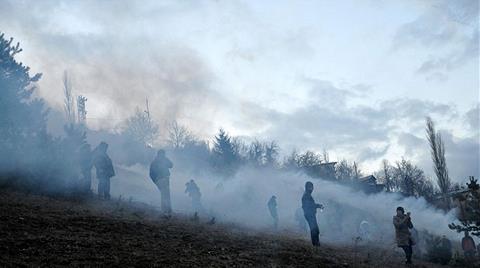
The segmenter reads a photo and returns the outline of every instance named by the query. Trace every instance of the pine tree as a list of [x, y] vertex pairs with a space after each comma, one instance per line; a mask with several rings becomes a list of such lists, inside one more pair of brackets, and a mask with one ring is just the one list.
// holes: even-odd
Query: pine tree
[[222, 129], [220, 129], [218, 134], [215, 136], [213, 146], [213, 165], [216, 170], [221, 174], [227, 177], [229, 177], [233, 175], [236, 169], [237, 165], [238, 157], [235, 152], [234, 144], [231, 137]]
[[13, 45], [13, 38], [5, 39], [3, 32], [0, 35], [0, 140], [0, 165], [9, 168], [15, 168], [16, 160], [28, 161], [29, 157], [25, 152], [28, 147], [37, 146], [42, 144], [42, 139], [46, 138], [46, 122], [47, 111], [44, 107], [43, 101], [38, 99], [32, 99], [32, 93], [36, 88], [35, 83], [41, 78], [41, 74], [30, 75], [28, 67], [15, 60], [15, 56], [22, 51], [19, 44]]

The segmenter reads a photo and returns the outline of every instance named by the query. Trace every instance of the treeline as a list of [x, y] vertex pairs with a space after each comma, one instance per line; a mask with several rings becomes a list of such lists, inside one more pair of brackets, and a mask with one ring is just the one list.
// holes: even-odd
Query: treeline
[[[176, 162], [193, 174], [214, 174], [225, 179], [232, 177], [240, 167], [281, 169], [285, 171], [302, 172], [311, 177], [335, 180], [344, 184], [355, 184], [361, 178], [367, 175], [360, 168], [358, 162], [342, 160], [332, 166], [332, 174], [319, 174], [319, 166], [330, 163], [328, 152], [319, 153], [309, 150], [303, 152], [293, 151], [281, 157], [281, 149], [275, 141], [263, 141], [255, 140], [248, 142], [238, 137], [233, 137], [221, 128], [213, 138], [212, 142], [201, 140], [185, 127], [174, 121], [166, 128], [166, 147]], [[409, 160], [403, 158], [392, 164], [384, 160], [379, 170], [374, 173], [375, 177], [385, 186], [384, 190], [388, 192], [398, 192], [406, 196], [423, 197], [430, 202], [435, 195], [441, 192], [439, 187], [435, 187], [432, 180], [426, 176], [424, 171]], [[152, 143], [159, 134], [159, 128], [152, 119], [147, 118], [148, 114], [137, 111], [127, 122], [124, 132], [137, 142], [139, 148], [145, 148], [145, 144]], [[136, 162], [132, 158], [129, 163]], [[143, 157], [134, 156], [139, 160]], [[324, 169], [329, 169], [325, 165]]]
[[30, 68], [15, 60], [15, 56], [22, 51], [18, 43], [14, 44], [12, 38], [5, 39], [3, 32], [0, 36], [0, 178], [0, 186], [14, 186], [33, 191], [56, 193], [74, 192], [77, 188], [75, 184], [79, 169], [78, 165], [79, 149], [86, 144], [86, 137], [84, 131], [67, 125], [65, 129], [66, 134], [64, 138], [53, 137], [47, 133], [47, 123], [48, 110], [41, 99], [33, 98], [33, 93], [36, 88], [36, 83], [42, 77], [40, 73], [30, 75]]

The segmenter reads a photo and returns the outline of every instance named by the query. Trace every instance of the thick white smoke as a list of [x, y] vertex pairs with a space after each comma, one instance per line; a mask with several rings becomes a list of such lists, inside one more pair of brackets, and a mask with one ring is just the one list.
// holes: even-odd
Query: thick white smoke
[[[446, 235], [449, 239], [458, 240], [458, 235], [448, 228], [448, 224], [456, 220], [453, 211], [447, 214], [433, 208], [422, 198], [404, 198], [397, 194], [387, 193], [381, 193], [369, 195], [354, 191], [348, 187], [329, 181], [310, 179], [305, 175], [266, 169], [258, 169], [245, 167], [238, 171], [232, 179], [224, 181], [213, 176], [195, 177], [184, 173], [177, 168], [172, 170], [171, 183], [171, 192], [173, 208], [177, 213], [192, 214], [191, 200], [184, 192], [186, 182], [194, 178], [202, 193], [202, 202], [205, 209], [204, 216], [215, 216], [219, 222], [231, 222], [251, 228], [263, 230], [270, 230], [273, 226], [273, 222], [268, 211], [267, 203], [272, 194], [277, 196], [279, 220], [279, 232], [303, 232], [295, 218], [295, 211], [301, 207], [301, 199], [305, 182], [309, 180], [313, 182], [315, 187], [313, 196], [317, 202], [325, 205], [325, 209], [317, 214], [321, 235], [321, 240], [341, 244], [351, 244], [354, 239], [359, 236], [359, 226], [362, 221], [368, 221], [372, 241], [378, 244], [393, 245], [394, 241], [394, 231], [392, 220], [396, 207], [401, 206], [411, 212], [414, 225], [417, 230], [421, 232], [425, 230], [436, 235]], [[112, 194], [157, 206], [160, 207], [160, 193], [148, 177], [148, 168], [140, 165], [129, 167], [117, 166], [117, 176], [112, 179]]]

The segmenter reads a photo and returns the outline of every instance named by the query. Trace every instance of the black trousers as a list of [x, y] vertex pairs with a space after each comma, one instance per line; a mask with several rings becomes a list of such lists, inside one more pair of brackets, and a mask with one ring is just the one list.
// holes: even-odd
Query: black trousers
[[408, 246], [404, 245], [406, 246], [400, 246], [404, 251], [405, 253], [407, 262], [409, 263], [411, 262], [412, 254], [413, 250], [412, 252], [412, 243], [413, 242], [409, 241], [409, 245]]
[[319, 242], [319, 229], [315, 213], [314, 215], [307, 214], [306, 213], [305, 218], [309, 226], [310, 230], [312, 244], [317, 247], [320, 243]]

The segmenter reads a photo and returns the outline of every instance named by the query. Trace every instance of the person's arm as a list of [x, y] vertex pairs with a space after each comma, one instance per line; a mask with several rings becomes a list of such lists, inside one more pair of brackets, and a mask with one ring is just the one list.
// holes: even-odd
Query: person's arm
[[408, 217], [401, 218], [399, 217], [394, 217], [393, 222], [395, 226], [395, 227], [399, 228], [405, 225], [406, 223], [407, 225], [407, 220], [411, 219]]
[[154, 180], [155, 180], [157, 176], [156, 169], [153, 161], [150, 166], [150, 170], [149, 174], [151, 179]]
[[168, 159], [167, 158], [168, 164], [168, 168], [173, 168], [173, 163]]

